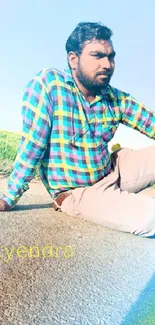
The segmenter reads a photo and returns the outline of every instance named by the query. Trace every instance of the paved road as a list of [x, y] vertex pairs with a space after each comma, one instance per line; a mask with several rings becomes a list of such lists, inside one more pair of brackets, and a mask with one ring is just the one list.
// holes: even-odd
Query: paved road
[[[0, 324], [5, 325], [108, 325], [138, 325], [155, 325], [155, 239], [142, 238], [112, 230], [86, 221], [55, 212], [51, 207], [51, 199], [43, 186], [39, 181], [31, 182], [31, 189], [25, 193], [14, 211], [0, 214], [1, 238], [1, 263], [2, 275], [0, 291], [1, 303], [1, 319]], [[0, 178], [0, 188], [1, 194], [6, 183], [6, 179]]]

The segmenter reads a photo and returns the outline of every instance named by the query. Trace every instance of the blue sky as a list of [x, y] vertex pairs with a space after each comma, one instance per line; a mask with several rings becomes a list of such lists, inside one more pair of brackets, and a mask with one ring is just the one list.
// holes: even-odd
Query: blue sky
[[[6, 0], [1, 4], [0, 17], [0, 28], [1, 32], [0, 51], [1, 55], [0, 66], [1, 75], [0, 82], [0, 129], [15, 131], [21, 131], [21, 103], [23, 88], [34, 75], [43, 68], [55, 68], [62, 69], [66, 68], [66, 64], [65, 42], [71, 32], [80, 21], [98, 21], [102, 22], [112, 29], [114, 33], [113, 40], [114, 46], [117, 53], [116, 58], [116, 68], [115, 73], [111, 81], [111, 85], [128, 92], [153, 110], [155, 110], [155, 101], [154, 97], [155, 81], [155, 39], [154, 37], [155, 25], [154, 15], [155, 11], [155, 2], [150, 0], [143, 2], [138, 0], [96, 1], [81, 0], [74, 2], [70, 0], [67, 1], [39, 0], [14, 1]], [[154, 141], [149, 139], [137, 132], [124, 126], [120, 126], [111, 144], [119, 142], [124, 146], [136, 148], [148, 145], [154, 144]]]

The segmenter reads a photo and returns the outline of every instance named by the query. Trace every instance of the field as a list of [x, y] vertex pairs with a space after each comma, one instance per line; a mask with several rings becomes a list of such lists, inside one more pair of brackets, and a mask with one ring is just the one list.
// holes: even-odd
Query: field
[[[3, 175], [7, 177], [11, 174], [13, 167], [13, 163], [16, 157], [17, 153], [18, 145], [20, 140], [21, 134], [7, 131], [0, 130], [0, 175]], [[39, 179], [39, 172], [37, 167], [36, 172], [36, 178]]]
[[13, 166], [13, 162], [15, 159], [17, 151], [18, 145], [20, 138], [20, 133], [8, 132], [10, 131], [4, 131], [0, 130], [0, 174], [6, 175], [7, 176], [11, 173]]

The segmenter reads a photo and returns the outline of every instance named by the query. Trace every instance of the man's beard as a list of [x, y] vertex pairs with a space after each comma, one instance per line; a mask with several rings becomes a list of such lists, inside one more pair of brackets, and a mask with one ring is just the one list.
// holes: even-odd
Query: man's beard
[[103, 89], [105, 89], [108, 85], [110, 81], [111, 77], [111, 75], [106, 78], [101, 82], [97, 81], [96, 76], [92, 78], [90, 77], [85, 73], [84, 72], [79, 61], [78, 66], [78, 68], [76, 72], [76, 76], [78, 80], [85, 88], [89, 90], [93, 90], [94, 92], [98, 93]]

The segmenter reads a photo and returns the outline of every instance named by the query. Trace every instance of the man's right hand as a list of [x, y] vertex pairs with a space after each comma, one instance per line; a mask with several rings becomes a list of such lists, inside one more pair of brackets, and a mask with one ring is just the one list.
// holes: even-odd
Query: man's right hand
[[0, 199], [0, 211], [11, 211], [12, 209], [12, 208], [7, 202], [2, 199]]

